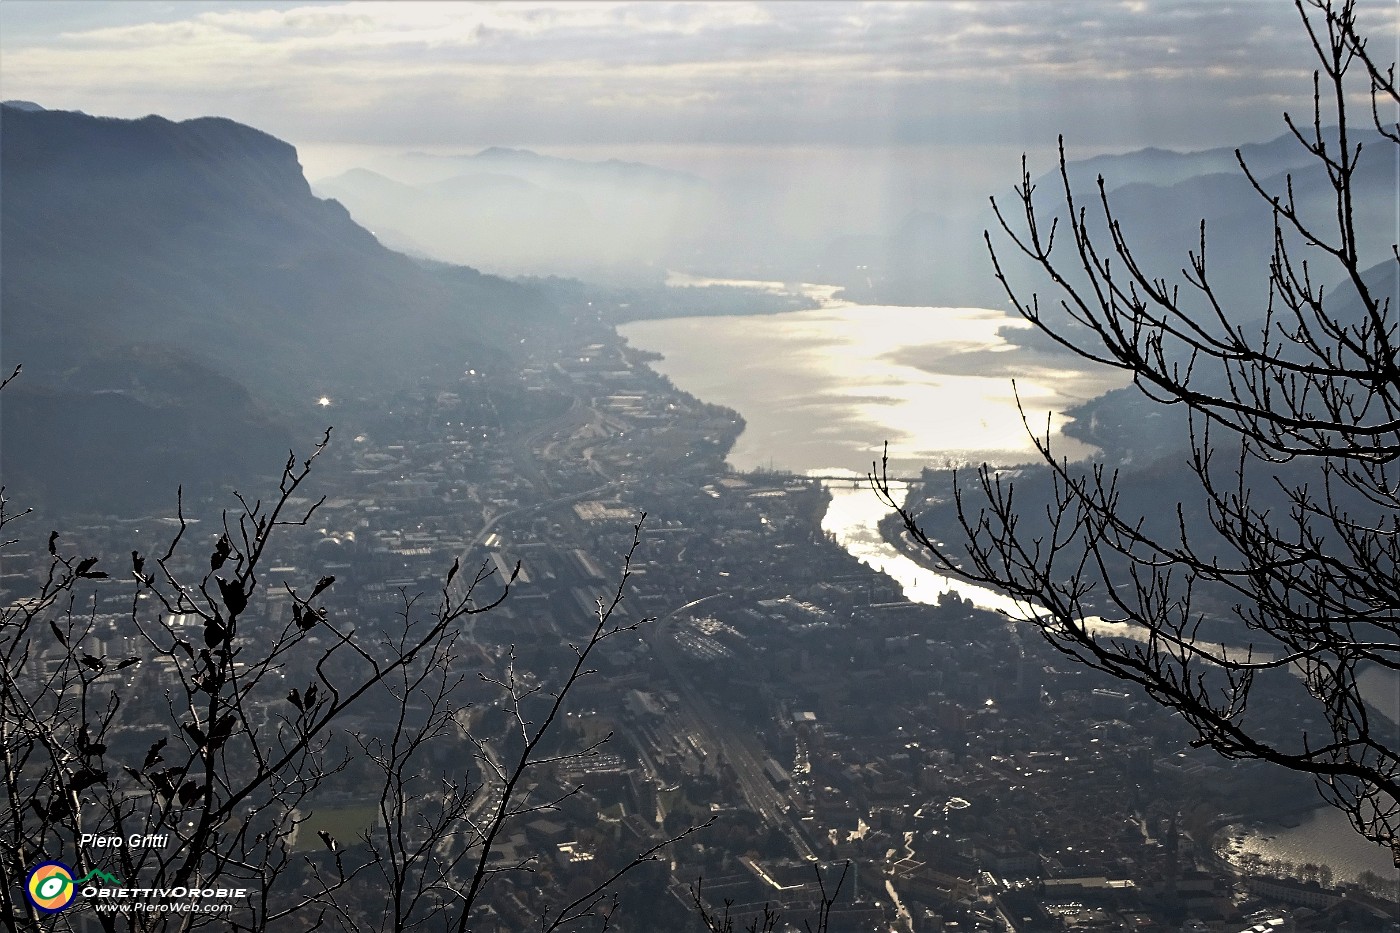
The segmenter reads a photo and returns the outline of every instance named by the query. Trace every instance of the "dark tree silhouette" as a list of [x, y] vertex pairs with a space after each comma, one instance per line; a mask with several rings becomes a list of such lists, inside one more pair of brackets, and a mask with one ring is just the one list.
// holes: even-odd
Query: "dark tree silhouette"
[[[876, 487], [899, 510], [909, 534], [944, 567], [1015, 596], [1052, 646], [1082, 663], [1139, 686], [1194, 727], [1197, 743], [1231, 758], [1262, 760], [1314, 777], [1326, 800], [1346, 812], [1358, 832], [1400, 856], [1400, 711], [1368, 706], [1360, 682], [1370, 668], [1400, 673], [1400, 330], [1392, 300], [1400, 259], [1393, 243], [1382, 265], [1368, 268], [1356, 221], [1358, 165], [1400, 156], [1400, 126], [1385, 117], [1400, 103], [1394, 72], [1359, 32], [1352, 2], [1296, 0], [1316, 60], [1312, 120], [1284, 122], [1331, 187], [1327, 211], [1312, 211], [1296, 196], [1292, 175], [1275, 191], [1239, 156], [1240, 169], [1273, 213], [1273, 248], [1267, 271], [1267, 312], [1260, 311], [1222, 306], [1207, 257], [1205, 223], [1179, 282], [1157, 277], [1140, 264], [1099, 178], [1097, 196], [1081, 204], [1060, 149], [1061, 204], [1048, 210], [1025, 171], [1011, 212], [993, 203], [1009, 249], [986, 237], [998, 277], [1019, 314], [1077, 355], [1127, 371], [1147, 399], [1188, 412], [1190, 453], [1180, 472], [1194, 497], [1164, 511], [1114, 469], [1073, 465], [1052, 455], [1048, 433], [1036, 441], [1048, 473], [1044, 501], [1017, 499], [1011, 480], [989, 465], [955, 483], [959, 546], [938, 543], [920, 525], [927, 521], [894, 501], [888, 476], [877, 468]], [[1302, 684], [1310, 723], [1275, 729], [1258, 707]], [[1020, 255], [1055, 288], [1051, 304], [1010, 284], [1008, 255]], [[1090, 615], [1136, 624], [1140, 638], [1106, 636], [1084, 622]], [[1227, 627], [1249, 650], [1227, 650], [1219, 643]], [[1361, 121], [1354, 116], [1368, 92], [1370, 105]]]
[[[86, 923], [108, 930], [220, 929], [467, 930], [483, 918], [493, 878], [533, 870], [538, 857], [495, 858], [501, 842], [526, 818], [552, 811], [576, 790], [551, 778], [556, 768], [595, 754], [600, 744], [570, 745], [558, 737], [571, 691], [587, 677], [598, 645], [647, 621], [618, 621], [640, 522], [615, 587], [598, 600], [596, 616], [572, 649], [573, 663], [554, 681], [534, 677], [509, 650], [493, 668], [468, 646], [462, 623], [501, 604], [515, 579], [495, 580], [489, 565], [468, 573], [455, 561], [434, 601], [406, 598], [396, 619], [360, 620], [328, 610], [324, 601], [336, 579], [281, 584], [280, 609], [269, 605], [265, 580], [278, 537], [310, 520], [320, 504], [299, 498], [330, 432], [305, 459], [288, 456], [276, 491], [267, 501], [240, 497], [214, 534], [198, 537], [181, 504], [176, 530], [161, 554], [131, 552], [125, 597], [100, 560], [67, 553], [56, 531], [48, 537], [46, 565], [27, 597], [0, 607], [0, 923], [10, 929], [68, 929]], [[31, 868], [57, 859], [80, 879], [162, 892], [153, 899], [190, 901], [189, 891], [206, 891], [234, 909], [209, 914], [139, 910], [99, 912], [90, 904], [46, 918], [24, 892]], [[621, 876], [693, 829], [651, 846], [560, 903], [537, 905], [539, 930], [607, 929], [614, 906], [609, 890]], [[310, 812], [347, 790], [373, 816], [371, 829], [337, 834], [305, 826]], [[28, 513], [14, 511], [0, 488], [0, 550], [11, 546]], [[154, 837], [159, 844], [113, 846], [104, 852], [79, 842], [83, 834]], [[471, 707], [496, 710], [505, 733], [483, 730]]]

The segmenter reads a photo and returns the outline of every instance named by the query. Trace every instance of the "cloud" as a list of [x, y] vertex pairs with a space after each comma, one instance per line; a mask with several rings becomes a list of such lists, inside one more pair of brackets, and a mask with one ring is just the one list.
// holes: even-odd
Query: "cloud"
[[[1282, 4], [1145, 2], [801, 3], [724, 2], [380, 3], [191, 6], [174, 18], [164, 5], [126, 4], [105, 16], [29, 22], [2, 41], [6, 95], [124, 115], [156, 111], [176, 116], [218, 112], [310, 141], [523, 143], [727, 140], [734, 143], [903, 144], [950, 138], [972, 140], [1025, 138], [1063, 128], [1097, 141], [1134, 135], [1136, 120], [1184, 136], [1216, 133], [1258, 102], [1305, 90], [1310, 58], [1296, 13]], [[1376, 0], [1365, 13], [1383, 21]]]

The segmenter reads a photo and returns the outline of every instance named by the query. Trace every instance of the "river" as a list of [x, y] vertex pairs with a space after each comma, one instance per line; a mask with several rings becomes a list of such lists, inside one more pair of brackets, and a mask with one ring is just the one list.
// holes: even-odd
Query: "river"
[[[1044, 435], [1048, 424], [1055, 455], [1082, 459], [1095, 451], [1062, 434], [1066, 409], [1126, 383], [1123, 374], [1017, 345], [1006, 340], [1004, 329], [1030, 326], [1020, 319], [989, 309], [869, 306], [840, 302], [831, 286], [671, 277], [674, 285], [728, 284], [803, 294], [822, 303], [818, 309], [769, 315], [708, 316], [631, 322], [618, 329], [633, 346], [663, 355], [653, 366], [686, 392], [741, 412], [747, 424], [727, 459], [736, 470], [771, 468], [812, 475], [863, 478], [888, 444], [891, 476], [916, 476], [923, 467], [991, 463], [1007, 466], [1037, 460], [1029, 429]], [[855, 557], [895, 578], [909, 599], [930, 604], [950, 590], [982, 607], [1015, 612], [1016, 604], [1000, 593], [944, 577], [915, 563], [882, 539], [878, 526], [888, 511], [865, 484], [830, 482], [832, 501], [822, 525]], [[1322, 811], [1290, 831], [1261, 828], [1249, 831], [1240, 850], [1295, 862], [1327, 860], [1340, 876], [1384, 868], [1384, 854], [1349, 832], [1340, 813]], [[1310, 860], [1299, 856], [1310, 849], [1318, 854]], [[1118, 625], [1111, 634], [1131, 634]]]

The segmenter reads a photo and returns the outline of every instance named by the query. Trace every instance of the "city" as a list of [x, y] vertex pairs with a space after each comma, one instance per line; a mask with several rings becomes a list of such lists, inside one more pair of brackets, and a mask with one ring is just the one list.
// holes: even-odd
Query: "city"
[[[250, 611], [269, 632], [288, 623], [296, 602], [280, 584], [334, 575], [323, 609], [362, 632], [391, 633], [406, 598], [440, 591], [452, 562], [493, 572], [484, 589], [515, 579], [503, 604], [463, 622], [473, 682], [521, 676], [556, 685], [619, 579], [629, 540], [641, 525], [611, 636], [589, 660], [596, 674], [573, 685], [553, 762], [535, 771], [517, 799], [557, 801], [508, 820], [490, 855], [492, 865], [530, 868], [494, 875], [478, 930], [524, 930], [547, 903], [566, 903], [638, 854], [680, 836], [623, 877], [613, 930], [701, 929], [696, 897], [745, 925], [773, 909], [795, 925], [827, 908], [830, 931], [1045, 930], [1375, 930], [1393, 922], [1395, 906], [1322, 865], [1282, 866], [1220, 856], [1216, 836], [1227, 824], [1294, 815], [1314, 802], [1310, 785], [1189, 747], [1190, 730], [1155, 705], [1059, 657], [1032, 631], [952, 597], [933, 607], [907, 602], [893, 581], [855, 561], [820, 529], [828, 494], [818, 480], [779, 473], [732, 473], [723, 456], [743, 425], [737, 415], [684, 394], [655, 374], [588, 302], [576, 305], [517, 373], [462, 372], [455, 385], [373, 399], [326, 399], [322, 416], [336, 425], [331, 446], [291, 505], [307, 509], [325, 495], [307, 527], [289, 529]], [[311, 862], [324, 858], [319, 833], [351, 853], [384, 830], [352, 767], [318, 789], [293, 846]], [[459, 744], [432, 748], [433, 764], [459, 770], [485, 747], [509, 756], [511, 726], [482, 682], [463, 686]], [[137, 519], [94, 519], [64, 532], [67, 545], [106, 555], [174, 532], [173, 513]], [[123, 628], [129, 588], [110, 579], [97, 581], [97, 657], [140, 653]], [[176, 686], [174, 664], [157, 659], [103, 675], [103, 682], [149, 699]], [[48, 558], [35, 544], [6, 552], [5, 601], [16, 599]], [[341, 728], [368, 736], [385, 730], [382, 711], [367, 705]], [[468, 818], [500, 802], [500, 786], [483, 779]], [[124, 740], [143, 749], [151, 733], [135, 723]], [[1279, 695], [1277, 715], [1287, 721], [1292, 700]]]

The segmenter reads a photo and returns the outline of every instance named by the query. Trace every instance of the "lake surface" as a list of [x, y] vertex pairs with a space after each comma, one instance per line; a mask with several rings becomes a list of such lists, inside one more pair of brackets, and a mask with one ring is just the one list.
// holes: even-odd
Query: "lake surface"
[[1047, 414], [1053, 418], [1055, 452], [1077, 459], [1090, 453], [1088, 447], [1059, 433], [1064, 410], [1126, 382], [1118, 372], [1077, 368], [1074, 360], [1014, 347], [997, 334], [1000, 328], [1029, 326], [996, 310], [863, 306], [834, 303], [822, 309], [760, 316], [722, 316], [639, 321], [618, 328], [634, 346], [664, 355], [654, 367], [695, 396], [739, 410], [748, 423], [728, 459], [739, 470], [771, 467], [799, 473], [865, 473], [888, 440], [892, 463], [903, 473], [916, 475], [921, 466], [989, 462], [1011, 464], [1036, 459], [1029, 433], [1017, 408], [1018, 394], [1036, 431], [1044, 434]]
[[[1127, 382], [1121, 373], [1012, 344], [999, 331], [1030, 325], [996, 310], [867, 306], [837, 301], [832, 287], [672, 277], [676, 285], [731, 284], [806, 295], [823, 303], [817, 310], [768, 315], [743, 315], [637, 321], [618, 328], [633, 346], [663, 355], [653, 366], [686, 392], [741, 412], [747, 425], [727, 459], [735, 469], [775, 468], [808, 475], [864, 477], [889, 442], [891, 476], [917, 476], [922, 467], [990, 463], [1007, 466], [1038, 460], [1028, 426], [1044, 436], [1048, 426], [1055, 455], [1079, 459], [1095, 452], [1061, 433], [1067, 409]], [[932, 604], [950, 590], [985, 608], [1016, 612], [1016, 603], [1001, 594], [939, 575], [913, 562], [882, 539], [877, 524], [888, 512], [865, 484], [828, 482], [833, 499], [822, 524], [853, 556], [893, 577], [911, 600]], [[1342, 814], [1326, 807], [1293, 829], [1249, 830], [1241, 850], [1295, 862], [1326, 861], [1342, 876], [1385, 868], [1385, 854], [1352, 834]], [[1394, 678], [1386, 678], [1367, 693], [1400, 697]], [[1120, 625], [1106, 632], [1131, 637]]]

